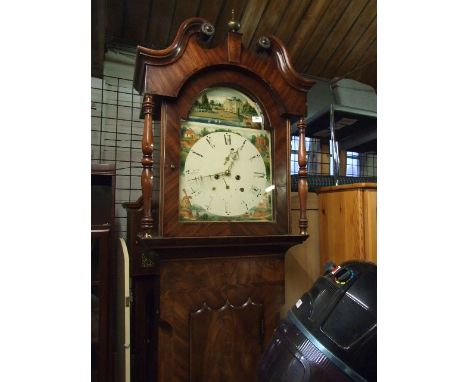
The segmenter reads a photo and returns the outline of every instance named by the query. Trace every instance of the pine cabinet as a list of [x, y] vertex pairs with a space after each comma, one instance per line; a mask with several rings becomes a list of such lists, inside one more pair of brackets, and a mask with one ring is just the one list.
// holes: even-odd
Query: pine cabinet
[[331, 187], [323, 187], [316, 190], [319, 200], [319, 228], [320, 260], [321, 270], [327, 261], [332, 261], [337, 264], [350, 260], [359, 260], [377, 262], [377, 203], [377, 183], [358, 183]]

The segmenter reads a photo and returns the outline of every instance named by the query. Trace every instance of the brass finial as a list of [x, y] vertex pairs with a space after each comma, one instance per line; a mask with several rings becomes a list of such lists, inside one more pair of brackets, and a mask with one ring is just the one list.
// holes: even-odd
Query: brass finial
[[231, 19], [228, 23], [229, 30], [235, 32], [237, 32], [240, 28], [240, 23], [236, 21], [235, 20], [234, 9], [232, 9], [232, 14]]

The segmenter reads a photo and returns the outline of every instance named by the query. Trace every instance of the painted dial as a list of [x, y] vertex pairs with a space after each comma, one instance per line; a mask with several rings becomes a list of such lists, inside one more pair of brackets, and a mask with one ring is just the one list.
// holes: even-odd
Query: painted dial
[[181, 184], [181, 191], [191, 199], [191, 203], [202, 207], [212, 214], [225, 217], [245, 214], [253, 207], [257, 205], [265, 193], [265, 189], [270, 185], [267, 176], [265, 164], [261, 154], [253, 144], [243, 136], [230, 132], [212, 132], [199, 139], [193, 146], [187, 156], [185, 163], [183, 184]]

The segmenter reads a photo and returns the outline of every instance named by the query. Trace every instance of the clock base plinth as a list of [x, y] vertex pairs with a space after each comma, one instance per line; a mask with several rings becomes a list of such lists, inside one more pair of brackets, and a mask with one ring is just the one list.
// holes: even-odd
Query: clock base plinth
[[157, 371], [160, 382], [197, 380], [210, 381], [250, 381], [256, 379], [256, 368], [263, 350], [268, 343], [279, 320], [285, 296], [284, 281], [284, 255], [289, 248], [304, 241], [308, 236], [294, 235], [270, 235], [272, 236], [190, 238], [158, 237], [139, 239], [142, 251], [153, 257], [158, 269], [157, 285], [153, 286], [158, 293], [159, 313], [156, 325], [158, 342], [157, 349]]

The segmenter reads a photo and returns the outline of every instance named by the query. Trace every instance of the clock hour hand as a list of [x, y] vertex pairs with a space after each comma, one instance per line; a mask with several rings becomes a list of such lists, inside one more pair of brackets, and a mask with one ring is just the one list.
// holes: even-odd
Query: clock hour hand
[[232, 147], [229, 152], [228, 153], [228, 154], [225, 159], [224, 165], [225, 165], [231, 160], [234, 153], [234, 149]]
[[[239, 158], [239, 151], [242, 146], [243, 148], [243, 145], [242, 145], [235, 151], [231, 151], [230, 155], [229, 153], [229, 157], [231, 160], [231, 162], [228, 167], [226, 171], [226, 175], [230, 175], [230, 173], [234, 164], [234, 162], [238, 160]], [[225, 165], [227, 162], [226, 160]]]
[[218, 179], [222, 176], [223, 177], [231, 174], [228, 172], [230, 171], [226, 170], [221, 172], [220, 172], [213, 175], [210, 176], [212, 176], [216, 179]]

